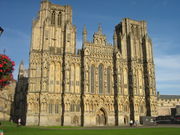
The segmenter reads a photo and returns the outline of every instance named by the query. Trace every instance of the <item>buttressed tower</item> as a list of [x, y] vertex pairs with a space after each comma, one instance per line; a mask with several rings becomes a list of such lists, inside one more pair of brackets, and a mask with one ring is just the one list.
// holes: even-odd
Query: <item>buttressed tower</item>
[[87, 41], [88, 30], [84, 26], [82, 41], [83, 39], [82, 47], [76, 55], [76, 28], [72, 23], [72, 10], [70, 6], [66, 6], [56, 5], [46, 0], [43, 0], [37, 18], [33, 21], [32, 32], [32, 39], [30, 51], [30, 56], [27, 103], [26, 125], [60, 125], [81, 126], [124, 125], [128, 124], [131, 119], [139, 122], [140, 116], [156, 116], [156, 97], [155, 78], [152, 45], [151, 40], [148, 35], [145, 21], [137, 21], [126, 18], [122, 20], [122, 22], [115, 27], [113, 38], [113, 45], [108, 42], [101, 26], [99, 26], [97, 32], [94, 33], [92, 41]]
[[[26, 124], [29, 125], [41, 125], [46, 124], [50, 121], [54, 124], [60, 125], [58, 124], [61, 123], [61, 119], [62, 111], [61, 106], [62, 102], [61, 95], [63, 92], [62, 90], [64, 86], [63, 77], [63, 67], [66, 63], [65, 64], [63, 59], [65, 55], [74, 55], [76, 51], [76, 29], [72, 22], [72, 8], [69, 6], [65, 6], [55, 5], [46, 0], [41, 2], [40, 12], [39, 10], [38, 17], [33, 21], [32, 32], [32, 39], [30, 51], [29, 77], [28, 100], [28, 106]], [[55, 108], [55, 114], [51, 111]]]
[[[138, 120], [140, 115], [141, 117], [143, 112], [147, 114], [144, 115], [151, 116], [156, 116], [156, 103], [157, 105], [156, 96], [155, 75], [154, 69], [154, 65], [152, 47], [152, 42], [150, 38], [147, 33], [147, 25], [145, 21], [137, 21], [126, 18], [120, 23], [115, 27], [117, 36], [116, 34], [117, 47], [121, 53], [124, 60], [127, 61], [128, 81], [129, 103], [130, 101], [130, 118], [133, 120]], [[143, 109], [146, 108], [146, 110]]]

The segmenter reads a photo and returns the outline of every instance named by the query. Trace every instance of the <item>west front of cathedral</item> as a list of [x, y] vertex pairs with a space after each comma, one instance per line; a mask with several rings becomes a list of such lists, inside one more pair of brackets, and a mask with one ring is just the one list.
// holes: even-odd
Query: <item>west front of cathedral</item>
[[156, 90], [155, 71], [153, 57], [152, 43], [147, 33], [147, 25], [145, 21], [137, 21], [126, 18], [116, 25], [113, 36], [113, 45], [109, 44], [106, 39], [106, 36], [103, 34], [101, 26], [99, 26], [97, 32], [94, 33], [92, 41], [87, 41], [87, 31], [85, 26], [82, 33], [83, 40], [82, 49], [76, 51], [76, 28], [72, 23], [72, 8], [68, 6], [55, 5], [48, 1], [44, 0], [41, 4], [40, 10], [37, 18], [33, 21], [29, 63], [28, 83], [27, 92], [26, 107], [24, 110], [25, 116], [24, 116], [26, 125], [42, 125], [83, 126], [103, 126], [126, 125], [131, 120], [139, 122], [141, 116], [156, 116], [157, 114], [156, 108], [157, 102]]

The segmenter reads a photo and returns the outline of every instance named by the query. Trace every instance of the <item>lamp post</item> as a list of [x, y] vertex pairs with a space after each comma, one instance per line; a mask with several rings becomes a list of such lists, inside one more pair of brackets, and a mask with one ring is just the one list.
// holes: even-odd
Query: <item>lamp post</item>
[[1, 26], [0, 29], [0, 36], [1, 36], [4, 30]]

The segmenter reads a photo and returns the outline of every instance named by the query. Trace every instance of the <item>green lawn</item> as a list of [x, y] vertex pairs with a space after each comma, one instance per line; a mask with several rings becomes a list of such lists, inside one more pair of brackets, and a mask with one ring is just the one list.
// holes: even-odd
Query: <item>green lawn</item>
[[0, 128], [1, 129], [3, 129], [4, 133], [4, 135], [180, 135], [180, 128], [137, 128], [119, 129], [92, 129], [74, 128], [65, 127], [60, 128], [54, 127], [26, 127], [22, 126], [20, 127], [16, 127], [16, 125], [12, 124], [5, 122], [7, 123], [3, 123], [3, 124]]

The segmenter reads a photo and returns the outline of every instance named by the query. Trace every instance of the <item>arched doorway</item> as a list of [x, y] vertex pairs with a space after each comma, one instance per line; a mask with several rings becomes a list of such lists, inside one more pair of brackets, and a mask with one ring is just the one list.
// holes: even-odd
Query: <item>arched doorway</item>
[[124, 116], [124, 124], [127, 125], [128, 123], [128, 116]]
[[79, 126], [79, 117], [75, 115], [72, 120], [72, 124], [76, 126]]
[[96, 117], [96, 125], [99, 126], [105, 126], [107, 123], [107, 119], [105, 113], [105, 112], [102, 108], [97, 112]]

